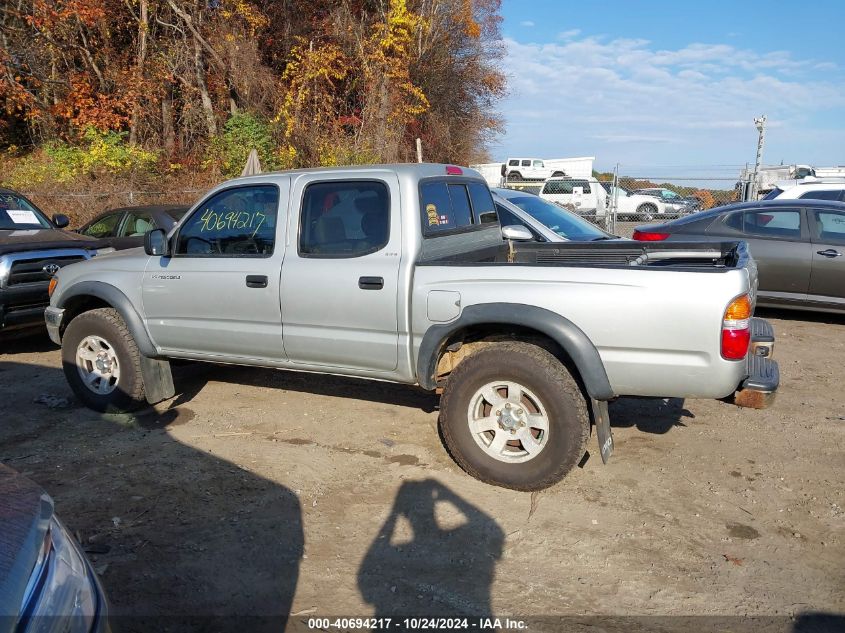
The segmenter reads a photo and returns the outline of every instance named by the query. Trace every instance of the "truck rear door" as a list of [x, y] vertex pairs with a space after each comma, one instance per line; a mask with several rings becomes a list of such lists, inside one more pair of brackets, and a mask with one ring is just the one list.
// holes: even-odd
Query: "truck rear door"
[[348, 174], [313, 173], [300, 176], [293, 183], [287, 253], [282, 271], [282, 315], [285, 352], [291, 361], [302, 364], [379, 371], [393, 371], [398, 365], [398, 287], [401, 247], [400, 193], [397, 175], [389, 170], [371, 170], [351, 179]]

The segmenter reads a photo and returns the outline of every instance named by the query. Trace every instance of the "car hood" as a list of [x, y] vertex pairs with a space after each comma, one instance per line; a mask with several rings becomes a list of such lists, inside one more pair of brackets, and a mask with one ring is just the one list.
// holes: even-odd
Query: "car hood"
[[[54, 511], [52, 499], [36, 484], [10, 468], [0, 464], [0, 623], [10, 620], [5, 616], [18, 616], [21, 607], [26, 587], [39, 555]], [[14, 617], [9, 622], [14, 626]]]
[[72, 248], [95, 249], [107, 246], [105, 241], [57, 229], [30, 229], [28, 230], [0, 230], [0, 255], [8, 253], [39, 249], [51, 249]]

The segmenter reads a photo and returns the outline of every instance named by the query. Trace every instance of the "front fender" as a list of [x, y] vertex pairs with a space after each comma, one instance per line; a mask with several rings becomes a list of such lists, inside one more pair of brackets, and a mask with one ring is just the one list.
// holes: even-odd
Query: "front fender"
[[158, 352], [147, 331], [140, 316], [132, 303], [126, 295], [116, 287], [107, 283], [98, 281], [84, 281], [74, 284], [65, 289], [58, 297], [54, 297], [51, 305], [56, 308], [64, 309], [73, 303], [73, 298], [94, 297], [108, 304], [118, 312], [130, 331], [141, 353], [146, 357], [153, 358], [158, 357]]

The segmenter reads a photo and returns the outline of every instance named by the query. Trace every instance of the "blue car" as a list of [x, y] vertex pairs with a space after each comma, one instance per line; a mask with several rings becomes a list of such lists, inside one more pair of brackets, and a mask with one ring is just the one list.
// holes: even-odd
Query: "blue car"
[[75, 540], [54, 514], [53, 501], [38, 485], [0, 463], [0, 633], [29, 633], [35, 631], [49, 633], [98, 633], [110, 631], [106, 598], [93, 570]]

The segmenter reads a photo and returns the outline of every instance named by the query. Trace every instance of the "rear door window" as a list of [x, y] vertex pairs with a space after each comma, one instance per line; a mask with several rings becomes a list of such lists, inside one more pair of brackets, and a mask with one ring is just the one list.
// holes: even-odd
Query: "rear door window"
[[315, 182], [306, 187], [303, 197], [300, 225], [299, 252], [301, 256], [317, 258], [349, 258], [358, 257], [379, 251], [388, 243], [390, 224], [390, 199], [387, 186], [381, 181], [338, 181]]
[[530, 167], [531, 165], [531, 161], [529, 160], [522, 160], [522, 166], [525, 167]]
[[744, 231], [748, 234], [774, 238], [791, 239], [799, 239], [801, 235], [801, 213], [799, 209], [766, 210], [746, 211], [744, 219]]

